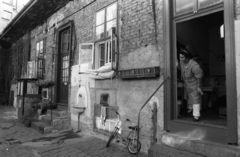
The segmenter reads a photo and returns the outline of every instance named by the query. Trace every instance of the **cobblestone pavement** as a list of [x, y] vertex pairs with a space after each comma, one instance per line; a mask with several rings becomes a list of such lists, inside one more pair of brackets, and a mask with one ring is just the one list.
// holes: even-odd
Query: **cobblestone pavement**
[[[107, 148], [105, 147], [106, 143], [106, 141], [95, 137], [93, 136], [87, 136], [83, 137], [81, 141], [72, 144], [64, 145], [66, 144], [53, 146], [43, 149], [39, 150], [39, 154], [43, 157], [133, 157], [136, 155], [132, 155], [128, 152], [126, 147], [118, 145], [119, 144], [113, 144], [109, 147]], [[140, 154], [139, 152], [139, 157], [147, 157], [147, 154], [145, 154], [141, 152]]]
[[[55, 133], [44, 135], [35, 130], [31, 128], [26, 127], [8, 111], [13, 111], [14, 108], [8, 107], [0, 106], [0, 157], [131, 157], [136, 155], [132, 155], [128, 152], [126, 147], [118, 144], [113, 144], [108, 148], [105, 147], [107, 141], [92, 135], [88, 133], [76, 133], [71, 130], [66, 130]], [[147, 153], [140, 152], [138, 157], [147, 157]], [[4, 114], [7, 112], [9, 114]]]

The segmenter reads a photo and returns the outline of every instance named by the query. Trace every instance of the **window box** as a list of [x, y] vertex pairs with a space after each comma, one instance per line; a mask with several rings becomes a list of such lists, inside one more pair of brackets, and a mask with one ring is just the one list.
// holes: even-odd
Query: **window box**
[[142, 78], [150, 78], [159, 77], [160, 73], [160, 68], [158, 67], [150, 67], [146, 68], [140, 68], [136, 69], [120, 70], [118, 71], [117, 76], [123, 79], [127, 79]]

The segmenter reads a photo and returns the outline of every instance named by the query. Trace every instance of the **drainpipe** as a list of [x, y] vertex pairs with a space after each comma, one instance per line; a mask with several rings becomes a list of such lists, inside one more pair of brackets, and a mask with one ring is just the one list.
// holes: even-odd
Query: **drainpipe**
[[155, 0], [152, 0], [152, 10], [153, 14], [154, 26], [155, 33], [156, 47], [158, 51], [158, 45], [157, 32], [157, 25], [156, 12]]

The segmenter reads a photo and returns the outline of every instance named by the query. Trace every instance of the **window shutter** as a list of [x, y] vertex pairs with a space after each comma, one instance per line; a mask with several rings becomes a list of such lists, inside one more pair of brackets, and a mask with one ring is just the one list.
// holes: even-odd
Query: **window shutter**
[[37, 63], [37, 78], [38, 78], [42, 79], [43, 77], [43, 64], [44, 66], [43, 58], [38, 58]]
[[44, 38], [43, 41], [43, 66], [42, 64], [43, 68], [42, 66], [43, 70], [42, 68], [43, 72], [43, 78], [45, 75], [45, 65], [46, 53], [46, 49], [47, 51], [46, 46], [46, 38]]
[[33, 61], [28, 61], [27, 66], [27, 78], [35, 78], [35, 62]]
[[92, 43], [84, 43], [79, 45], [79, 60], [80, 72], [89, 71], [87, 70], [93, 69], [94, 59], [94, 44]]

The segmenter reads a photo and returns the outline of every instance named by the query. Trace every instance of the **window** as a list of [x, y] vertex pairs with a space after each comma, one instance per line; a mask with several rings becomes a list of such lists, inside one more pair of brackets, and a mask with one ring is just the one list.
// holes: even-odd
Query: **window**
[[44, 59], [45, 45], [46, 41], [45, 43], [45, 39], [40, 41], [36, 44], [36, 51], [37, 65], [36, 63], [37, 67], [36, 65], [37, 73], [37, 78], [43, 78], [44, 72]]
[[62, 58], [62, 65], [63, 63], [62, 68], [62, 81], [63, 83], [68, 82], [68, 78], [69, 74], [68, 75], [69, 67], [69, 55], [65, 56]]
[[223, 0], [194, 0], [196, 1], [190, 0], [175, 0], [174, 2], [176, 6], [175, 7], [175, 11], [174, 9], [175, 15], [185, 14], [186, 13], [192, 12], [196, 12], [201, 9], [202, 9], [219, 4], [223, 2]]
[[42, 91], [42, 98], [44, 99], [48, 99], [49, 97], [48, 92], [48, 88], [43, 88]]
[[36, 46], [36, 56], [42, 58], [43, 56], [43, 40], [39, 42], [38, 42]]
[[114, 3], [110, 5], [101, 10], [96, 13], [96, 40], [100, 42], [95, 43], [95, 58], [94, 62], [95, 64], [95, 68], [98, 68], [104, 66], [108, 64], [111, 64], [113, 70], [113, 66], [116, 67], [115, 61], [117, 61], [116, 57], [118, 56], [116, 55], [117, 49], [117, 33], [116, 29], [117, 25], [117, 3]]
[[2, 18], [7, 20], [11, 20], [12, 18], [12, 13], [8, 11], [4, 10], [3, 13], [3, 14]]
[[112, 27], [116, 27], [117, 21], [117, 3], [114, 3], [109, 6], [103, 9], [96, 13], [96, 40], [102, 39], [106, 38], [110, 36], [110, 32]]
[[42, 58], [38, 58], [37, 71], [37, 78], [43, 78], [43, 59]]
[[[107, 64], [109, 64], [113, 62], [115, 62], [116, 58], [116, 39], [112, 40], [111, 42], [111, 40], [101, 41], [103, 42], [96, 43], [96, 55], [95, 53], [96, 61], [95, 59], [96, 66], [94, 67], [98, 68]], [[112, 46], [113, 44], [113, 48]]]

